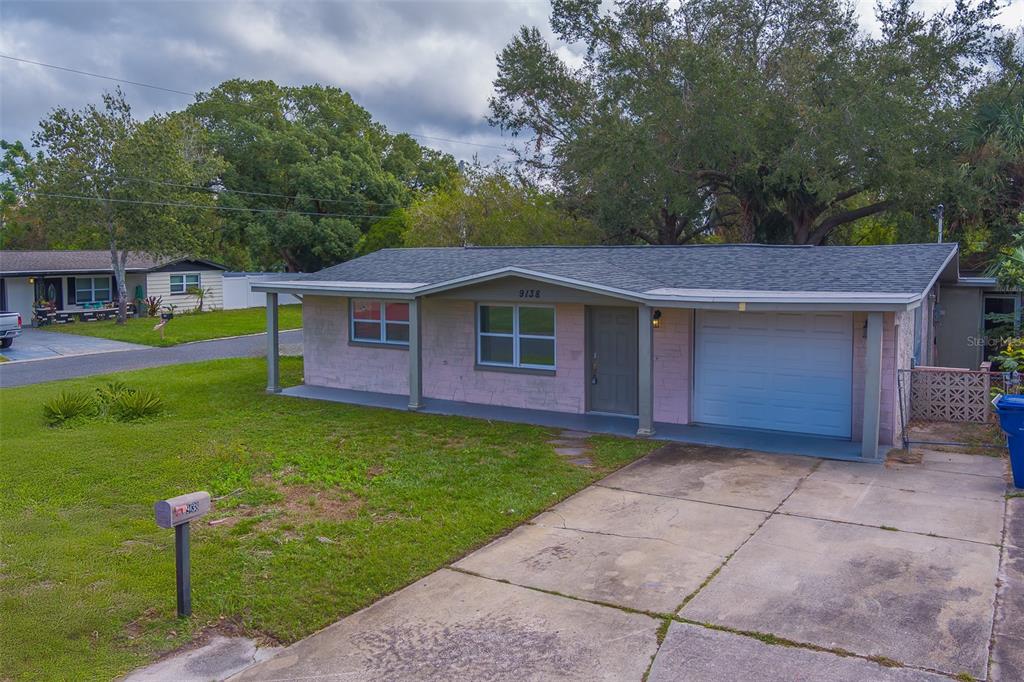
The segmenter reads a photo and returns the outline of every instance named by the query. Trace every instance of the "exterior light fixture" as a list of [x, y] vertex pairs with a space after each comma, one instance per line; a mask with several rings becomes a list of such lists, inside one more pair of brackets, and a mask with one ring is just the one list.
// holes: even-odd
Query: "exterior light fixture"
[[660, 309], [653, 310], [652, 321], [652, 327], [657, 329], [661, 327], [661, 321], [662, 313]]

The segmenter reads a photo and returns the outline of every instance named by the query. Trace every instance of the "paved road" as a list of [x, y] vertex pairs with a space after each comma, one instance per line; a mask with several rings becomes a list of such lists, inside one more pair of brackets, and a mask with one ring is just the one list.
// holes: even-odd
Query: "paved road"
[[[166, 348], [147, 348], [20, 362], [0, 363], [0, 387], [10, 387], [119, 371], [208, 360], [241, 357], [259, 357], [265, 355], [265, 334], [185, 344]], [[281, 354], [301, 354], [302, 330], [280, 332]]]

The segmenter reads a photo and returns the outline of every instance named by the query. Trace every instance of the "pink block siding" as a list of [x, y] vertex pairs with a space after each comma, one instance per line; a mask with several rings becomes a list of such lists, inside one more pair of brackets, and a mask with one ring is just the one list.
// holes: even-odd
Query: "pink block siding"
[[383, 348], [349, 345], [348, 340], [348, 298], [306, 295], [303, 302], [304, 379], [306, 384], [311, 385], [393, 394], [408, 394], [408, 351], [404, 348]]
[[[880, 417], [879, 442], [888, 445], [893, 444], [894, 432], [894, 419], [898, 419], [895, 396], [896, 392], [895, 371], [896, 364], [895, 325], [893, 313], [883, 313], [882, 375]], [[867, 317], [867, 313], [853, 313], [854, 333], [852, 413], [852, 439], [858, 441], [862, 439], [866, 349], [866, 341], [863, 330]]]
[[476, 370], [475, 304], [471, 301], [436, 299], [428, 299], [424, 305], [422, 338], [423, 346], [423, 392], [426, 397], [493, 405], [575, 413], [582, 413], [586, 410], [585, 375], [584, 306], [580, 304], [556, 304], [556, 375], [528, 374], [495, 370]]
[[662, 308], [661, 326], [654, 331], [654, 421], [683, 424], [689, 423], [692, 380], [691, 375], [691, 363], [693, 331], [692, 325], [693, 311], [688, 309], [678, 309]]

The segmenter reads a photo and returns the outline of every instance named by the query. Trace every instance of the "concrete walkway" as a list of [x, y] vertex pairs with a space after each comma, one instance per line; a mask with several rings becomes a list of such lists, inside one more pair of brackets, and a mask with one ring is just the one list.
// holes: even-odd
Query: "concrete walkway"
[[[266, 356], [266, 338], [265, 333], [247, 336], [189, 343], [163, 348], [122, 344], [131, 348], [28, 361], [0, 363], [0, 387], [10, 387], [78, 377], [159, 366], [228, 358]], [[302, 330], [280, 332], [279, 342], [281, 355], [297, 355], [302, 353]], [[52, 336], [70, 337], [74, 335], [54, 332], [39, 332]], [[74, 337], [78, 339], [92, 339], [88, 337]]]
[[[1021, 680], [1024, 620], [1024, 500], [1011, 500], [1008, 530], [1004, 538], [1004, 511], [1007, 506], [1004, 459], [927, 451], [919, 464], [868, 465], [672, 443], [584, 490], [482, 549], [232, 677], [238, 680], [351, 679], [640, 680], [647, 672], [652, 680], [876, 680], [898, 682], [946, 680], [957, 677]], [[1003, 576], [996, 606], [1001, 563]]]

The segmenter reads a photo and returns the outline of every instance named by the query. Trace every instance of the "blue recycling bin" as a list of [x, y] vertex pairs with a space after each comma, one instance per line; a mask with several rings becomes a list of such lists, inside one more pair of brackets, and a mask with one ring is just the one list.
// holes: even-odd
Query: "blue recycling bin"
[[1007, 436], [1013, 480], [1015, 487], [1024, 488], [1024, 395], [1003, 395], [996, 401], [995, 405], [1001, 428]]

